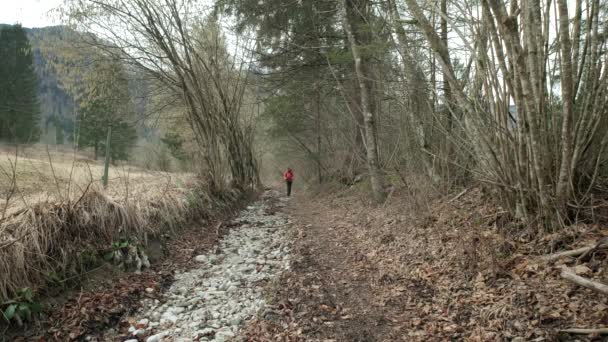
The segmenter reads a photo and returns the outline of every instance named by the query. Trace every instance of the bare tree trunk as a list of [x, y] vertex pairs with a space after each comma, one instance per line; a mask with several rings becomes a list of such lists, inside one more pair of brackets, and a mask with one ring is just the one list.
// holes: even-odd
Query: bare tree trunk
[[[452, 93], [450, 84], [447, 80], [447, 74], [450, 70], [443, 69], [443, 77], [444, 103], [446, 111], [447, 122], [447, 126], [448, 132], [451, 131], [453, 125], [452, 114], [451, 110], [452, 100]], [[441, 35], [441, 40], [446, 47], [448, 46], [448, 29], [447, 20], [446, 16], [448, 15], [447, 8], [447, 0], [441, 0], [440, 10], [442, 14], [440, 23]]]
[[[363, 114], [365, 131], [366, 154], [373, 195], [376, 202], [379, 203], [383, 202], [385, 198], [383, 177], [380, 168], [378, 155], [377, 140], [375, 134], [376, 129], [372, 109], [372, 96], [367, 79], [369, 81], [368, 66], [363, 65], [363, 60], [358, 42], [355, 33], [356, 27], [353, 23], [353, 16], [360, 16], [361, 13], [353, 14], [353, 5], [351, 0], [342, 0], [342, 4], [343, 25], [348, 37], [355, 64], [355, 71], [359, 84], [361, 100], [361, 109]], [[367, 5], [366, 0], [363, 3]]]
[[572, 49], [569, 32], [569, 21], [567, 5], [565, 0], [558, 0], [559, 20], [559, 36], [561, 47], [561, 87], [563, 107], [562, 132], [562, 156], [556, 192], [557, 204], [562, 210], [565, 210], [568, 198], [571, 181], [570, 172], [570, 166], [572, 159], [572, 137], [573, 103], [574, 99], [573, 90], [573, 77], [572, 54]]
[[321, 133], [320, 98], [320, 88], [318, 82], [315, 87], [316, 95], [315, 111], [316, 137], [317, 153], [316, 160], [318, 181], [320, 185], [323, 181], [321, 161]]
[[[428, 97], [429, 90], [423, 73], [408, 48], [408, 39], [405, 31], [401, 23], [401, 19], [396, 5], [395, 0], [389, 0], [388, 4], [389, 8], [389, 14], [397, 36], [397, 48], [401, 56], [406, 90], [406, 96], [412, 105], [406, 109], [406, 113], [409, 119], [409, 124], [413, 126], [412, 131], [421, 150], [421, 157], [426, 173], [431, 180], [436, 183], [440, 181], [440, 177], [429, 154], [430, 146], [426, 132], [424, 119], [432, 120], [432, 109], [431, 101]], [[423, 118], [424, 114], [428, 117]]]

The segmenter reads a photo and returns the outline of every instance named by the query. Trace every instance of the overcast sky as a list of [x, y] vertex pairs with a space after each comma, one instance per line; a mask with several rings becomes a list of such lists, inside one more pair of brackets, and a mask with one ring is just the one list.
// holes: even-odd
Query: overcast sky
[[55, 25], [59, 25], [59, 20], [48, 15], [49, 10], [57, 7], [64, 1], [60, 0], [0, 0], [0, 23], [9, 24], [21, 23], [25, 27], [41, 27]]

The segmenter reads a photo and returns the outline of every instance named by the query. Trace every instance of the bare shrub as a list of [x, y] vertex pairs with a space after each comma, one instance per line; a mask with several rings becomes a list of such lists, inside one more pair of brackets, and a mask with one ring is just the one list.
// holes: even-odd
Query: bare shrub
[[[531, 1], [520, 3], [512, 2], [488, 1], [458, 7], [453, 14], [443, 9], [432, 8], [431, 12], [440, 16], [443, 23], [450, 25], [459, 37], [460, 46], [471, 56], [464, 74], [457, 72], [454, 62], [457, 58], [456, 49], [438, 34], [429, 18], [429, 12], [416, 0], [406, 0], [407, 7], [441, 67], [459, 113], [453, 117], [461, 128], [465, 139], [459, 146], [470, 153], [475, 162], [474, 173], [477, 179], [496, 189], [497, 198], [518, 218], [553, 230], [573, 218], [571, 213], [589, 200], [589, 192], [597, 184], [599, 167], [605, 159], [605, 145], [608, 140], [606, 112], [608, 85], [604, 57], [606, 45], [598, 41], [602, 31], [599, 24], [606, 11], [598, 1], [586, 1], [587, 10], [582, 12], [582, 0], [571, 3], [559, 0], [550, 8], [551, 2]], [[454, 23], [453, 16], [462, 18], [468, 35], [463, 34], [461, 23]]]

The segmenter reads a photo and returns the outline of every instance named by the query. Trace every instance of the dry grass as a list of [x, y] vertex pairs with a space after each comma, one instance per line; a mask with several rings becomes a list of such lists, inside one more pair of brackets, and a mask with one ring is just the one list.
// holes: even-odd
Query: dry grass
[[[46, 146], [34, 146], [25, 148], [21, 147], [16, 154], [14, 148], [0, 145], [0, 197], [2, 201], [0, 208], [8, 207], [8, 211], [31, 205], [42, 201], [65, 200], [79, 197], [87, 188], [101, 186], [101, 180], [103, 173], [103, 166], [102, 161], [96, 161], [88, 158], [82, 154], [74, 153], [68, 149], [60, 149], [52, 148], [47, 151]], [[121, 202], [129, 200], [134, 196], [155, 196], [154, 192], [158, 192], [183, 188], [193, 179], [194, 174], [184, 173], [171, 173], [145, 170], [122, 163], [110, 167], [109, 178], [109, 185], [105, 192], [109, 197]], [[6, 199], [13, 189], [12, 174], [15, 174], [16, 190], [8, 202]]]
[[[101, 164], [68, 152], [30, 148], [15, 155], [14, 151], [0, 150], [0, 193], [1, 198], [0, 216], [0, 303], [24, 287], [39, 288], [48, 282], [50, 275], [65, 277], [78, 271], [78, 264], [84, 253], [102, 250], [125, 236], [144, 245], [148, 235], [170, 232], [194, 217], [203, 217], [210, 208], [221, 204], [219, 200], [209, 198], [195, 179], [194, 174], [183, 174], [152, 172], [124, 165], [111, 168], [109, 189], [102, 189], [100, 182], [103, 169]], [[229, 194], [224, 203], [234, 200], [237, 194]]]

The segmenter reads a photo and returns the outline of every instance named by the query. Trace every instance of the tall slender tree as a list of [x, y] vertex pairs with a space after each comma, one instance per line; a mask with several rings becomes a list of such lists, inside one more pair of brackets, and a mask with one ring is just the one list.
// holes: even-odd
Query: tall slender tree
[[39, 122], [39, 105], [37, 99], [37, 80], [33, 64], [33, 55], [28, 38], [24, 29], [19, 24], [11, 26], [7, 26], [0, 29], [0, 139], [11, 142], [25, 143], [37, 141], [40, 135]]
[[361, 105], [364, 121], [364, 127], [366, 147], [366, 156], [370, 177], [372, 190], [375, 201], [379, 203], [383, 201], [385, 196], [383, 175], [379, 163], [376, 115], [374, 112], [374, 94], [371, 88], [371, 73], [370, 56], [366, 56], [362, 51], [362, 45], [371, 45], [370, 34], [366, 30], [370, 18], [368, 15], [371, 11], [371, 3], [366, 0], [359, 1], [351, 0], [342, 0], [342, 5], [343, 25], [349, 41], [354, 61], [355, 71], [360, 91]]

